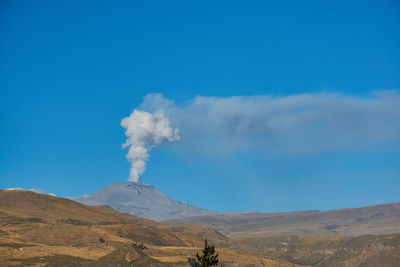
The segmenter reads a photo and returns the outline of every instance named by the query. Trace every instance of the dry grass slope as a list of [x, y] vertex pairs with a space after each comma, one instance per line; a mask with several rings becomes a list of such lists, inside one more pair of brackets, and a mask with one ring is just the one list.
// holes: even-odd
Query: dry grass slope
[[188, 266], [187, 261], [188, 256], [193, 257], [201, 248], [204, 238], [208, 238], [212, 243], [216, 244], [223, 264], [227, 266], [277, 266], [282, 267], [297, 266], [294, 264], [265, 259], [252, 255], [247, 255], [222, 246], [229, 246], [231, 241], [225, 236], [210, 228], [202, 226], [174, 225], [159, 223], [119, 212], [107, 206], [93, 207], [86, 206], [67, 199], [25, 191], [16, 191], [0, 190], [0, 266], [24, 266], [28, 265], [41, 266]]

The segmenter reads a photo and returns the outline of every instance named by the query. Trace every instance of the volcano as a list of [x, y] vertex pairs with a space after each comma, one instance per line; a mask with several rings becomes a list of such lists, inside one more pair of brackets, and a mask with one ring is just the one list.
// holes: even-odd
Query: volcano
[[213, 213], [212, 211], [203, 209], [195, 206], [190, 205], [184, 202], [177, 201], [168, 196], [151, 185], [131, 182], [125, 183], [113, 183], [105, 188], [96, 192], [91, 195], [86, 195], [82, 197], [75, 197], [70, 199], [86, 205], [93, 206], [106, 204], [119, 211], [128, 213], [140, 217], [160, 221], [172, 219], [176, 219], [190, 216], [203, 215]]

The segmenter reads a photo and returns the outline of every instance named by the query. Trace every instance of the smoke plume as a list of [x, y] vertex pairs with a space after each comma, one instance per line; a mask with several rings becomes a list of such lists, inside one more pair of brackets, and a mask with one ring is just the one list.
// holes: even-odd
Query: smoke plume
[[162, 111], [157, 111], [152, 114], [148, 112], [138, 110], [134, 110], [129, 117], [122, 119], [121, 126], [125, 128], [125, 134], [127, 138], [126, 142], [122, 145], [124, 148], [129, 147], [127, 158], [131, 163], [131, 167], [129, 181], [141, 183], [141, 177], [146, 168], [146, 164], [149, 159], [150, 155], [149, 153], [151, 149], [167, 142], [174, 142], [180, 140], [179, 129], [173, 129], [168, 119]]

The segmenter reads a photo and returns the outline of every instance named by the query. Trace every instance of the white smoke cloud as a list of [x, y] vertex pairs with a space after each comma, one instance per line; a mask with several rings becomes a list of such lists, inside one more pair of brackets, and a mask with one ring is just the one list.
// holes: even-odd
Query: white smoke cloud
[[330, 151], [353, 151], [369, 149], [375, 150], [394, 149], [400, 147], [400, 92], [395, 90], [383, 90], [360, 96], [353, 96], [329, 93], [320, 93], [302, 94], [277, 97], [264, 95], [256, 96], [210, 97], [198, 96], [182, 104], [178, 105], [159, 94], [148, 94], [139, 108], [149, 111], [161, 109], [171, 122], [179, 128], [182, 139], [177, 148], [192, 152], [197, 151], [209, 154], [228, 153], [245, 149], [255, 149], [270, 153], [295, 154], [316, 153]]
[[138, 110], [134, 110], [129, 117], [122, 119], [121, 124], [125, 129], [125, 135], [128, 137], [126, 141], [123, 145], [124, 148], [129, 147], [127, 158], [131, 163], [131, 167], [129, 181], [141, 183], [141, 177], [146, 168], [146, 164], [149, 159], [150, 155], [149, 153], [151, 149], [160, 145], [166, 142], [174, 142], [180, 140], [179, 131], [180, 130], [172, 128], [170, 122], [166, 117], [162, 111], [155, 111], [153, 114], [148, 112]]
[[[326, 93], [301, 94], [278, 97], [264, 95], [258, 96], [210, 97], [198, 96], [179, 105], [159, 94], [148, 94], [141, 105], [129, 117], [122, 119], [121, 124], [126, 130], [127, 139], [123, 147], [130, 147], [127, 157], [132, 164], [129, 181], [141, 182], [141, 175], [144, 173], [151, 149], [165, 143], [182, 140], [174, 147], [188, 155], [198, 152], [213, 155], [248, 150], [265, 152], [270, 154], [297, 155], [334, 151], [387, 151], [400, 149], [400, 92], [395, 90], [383, 90], [360, 96]], [[178, 128], [172, 128], [171, 124]]]

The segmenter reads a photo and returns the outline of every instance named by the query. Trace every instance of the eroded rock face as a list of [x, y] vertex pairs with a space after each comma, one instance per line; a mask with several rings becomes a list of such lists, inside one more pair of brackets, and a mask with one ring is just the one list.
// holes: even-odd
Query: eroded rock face
[[85, 195], [84, 197], [72, 198], [71, 199], [84, 204], [93, 206], [106, 204], [120, 211], [135, 215], [140, 217], [160, 221], [191, 216], [210, 214], [212, 211], [207, 210], [196, 207], [183, 202], [176, 201], [160, 191], [152, 185], [140, 184], [142, 183], [127, 182], [129, 183], [114, 183], [99, 191], [91, 195]]

